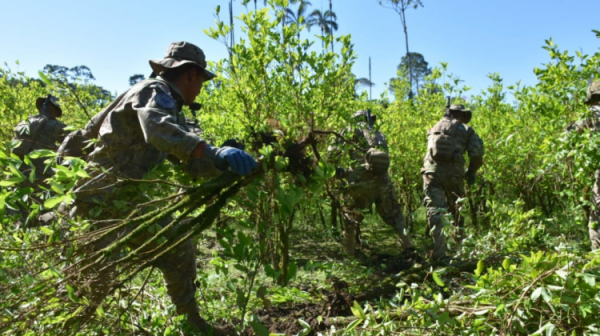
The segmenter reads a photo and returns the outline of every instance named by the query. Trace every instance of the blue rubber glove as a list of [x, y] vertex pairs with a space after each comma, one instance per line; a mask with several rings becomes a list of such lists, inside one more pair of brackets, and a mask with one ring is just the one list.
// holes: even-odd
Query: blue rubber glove
[[253, 157], [243, 150], [231, 147], [214, 147], [206, 144], [205, 151], [205, 159], [211, 160], [218, 169], [224, 170], [229, 167], [232, 171], [241, 175], [246, 175], [256, 168], [257, 164]]

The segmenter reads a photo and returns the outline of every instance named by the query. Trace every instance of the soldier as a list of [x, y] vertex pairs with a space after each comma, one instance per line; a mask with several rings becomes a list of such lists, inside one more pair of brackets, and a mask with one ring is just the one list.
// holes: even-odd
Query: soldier
[[[92, 216], [100, 211], [100, 218], [123, 218], [130, 212], [125, 210], [134, 208], [137, 202], [143, 202], [136, 187], [118, 182], [129, 179], [140, 179], [169, 155], [172, 161], [179, 161], [186, 167], [194, 166], [196, 160], [210, 161], [216, 168], [223, 170], [228, 168], [241, 175], [249, 174], [256, 166], [255, 160], [246, 152], [232, 147], [214, 147], [208, 144], [189, 128], [181, 111], [182, 106], [192, 104], [206, 81], [213, 79], [216, 75], [206, 69], [207, 65], [203, 51], [195, 45], [185, 42], [177, 42], [169, 45], [166, 56], [160, 60], [151, 60], [150, 65], [158, 76], [137, 83], [92, 119], [85, 130], [94, 130], [96, 124], [100, 124], [96, 146], [89, 156], [89, 165], [104, 167], [107, 172], [92, 174], [93, 178], [82, 183], [78, 191], [78, 197], [71, 212], [73, 216]], [[161, 270], [166, 283], [167, 291], [179, 314], [187, 314], [187, 321], [201, 332], [208, 332], [209, 326], [199, 314], [198, 306], [195, 300], [195, 289], [194, 282], [196, 275], [195, 244], [189, 239], [174, 250], [161, 258], [154, 266]], [[89, 310], [93, 315], [94, 305], [100, 304], [106, 295], [109, 281], [92, 280], [88, 297], [93, 306]], [[116, 236], [95, 243], [94, 249], [98, 250], [111, 243]], [[120, 207], [106, 207], [116, 198], [128, 204]], [[140, 246], [146, 237], [131, 242], [132, 247]], [[160, 225], [170, 223], [170, 218]], [[203, 163], [195, 167], [205, 167]]]
[[[45, 149], [56, 151], [58, 147], [56, 143], [61, 143], [65, 137], [64, 124], [56, 119], [62, 117], [62, 110], [57, 103], [59, 99], [49, 94], [47, 97], [39, 97], [36, 101], [36, 107], [40, 114], [32, 116], [18, 124], [15, 130], [15, 140], [21, 140], [20, 144], [11, 151], [23, 160], [24, 156], [35, 150]], [[45, 158], [32, 159], [35, 170], [35, 178], [38, 185], [44, 178], [51, 176], [51, 171], [44, 172], [45, 166], [44, 164]], [[31, 169], [27, 166], [22, 170], [26, 174], [30, 173]]]
[[[466, 109], [463, 105], [456, 104], [449, 107], [441, 121], [428, 131], [428, 147], [422, 170], [424, 185], [424, 202], [429, 228], [433, 230], [433, 258], [438, 260], [446, 256], [446, 246], [443, 234], [442, 209], [449, 211], [454, 219], [454, 224], [459, 230], [459, 240], [462, 235], [463, 225], [463, 218], [460, 217], [456, 204], [457, 198], [465, 196], [464, 178], [469, 186], [475, 182], [476, 173], [483, 163], [484, 148], [483, 142], [472, 127], [467, 124], [471, 118], [471, 111]], [[469, 165], [465, 174], [465, 160], [463, 156], [466, 151], [469, 157]]]
[[344, 240], [344, 248], [351, 256], [356, 254], [356, 242], [360, 225], [364, 217], [360, 210], [369, 209], [375, 204], [378, 213], [385, 223], [391, 226], [399, 237], [403, 250], [411, 254], [414, 250], [413, 243], [406, 230], [406, 224], [390, 178], [387, 172], [390, 164], [387, 143], [383, 134], [373, 127], [376, 116], [370, 114], [370, 110], [359, 110], [352, 116], [353, 120], [357, 122], [356, 127], [347, 129], [353, 134], [352, 140], [356, 145], [349, 153], [354, 166], [348, 169], [338, 168], [335, 174], [339, 177], [344, 177], [347, 183], [344, 193], [348, 208], [343, 212], [345, 225]]
[[[590, 106], [591, 117], [577, 122], [572, 128], [575, 128], [577, 132], [582, 132], [586, 128], [593, 132], [600, 132], [600, 81], [591, 83], [588, 87], [587, 98], [585, 102], [586, 105]], [[600, 218], [600, 170], [595, 170], [594, 184], [592, 192], [592, 198], [593, 208], [590, 215], [588, 227], [589, 235], [592, 247], [592, 250], [600, 249], [600, 226], [599, 222]]]

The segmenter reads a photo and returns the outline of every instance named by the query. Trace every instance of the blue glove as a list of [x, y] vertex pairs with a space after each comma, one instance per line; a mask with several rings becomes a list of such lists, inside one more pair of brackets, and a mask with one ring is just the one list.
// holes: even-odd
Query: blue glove
[[229, 167], [232, 171], [241, 175], [246, 175], [256, 168], [257, 164], [253, 157], [243, 150], [231, 147], [214, 147], [206, 144], [205, 151], [205, 159], [211, 160], [218, 169], [224, 170]]

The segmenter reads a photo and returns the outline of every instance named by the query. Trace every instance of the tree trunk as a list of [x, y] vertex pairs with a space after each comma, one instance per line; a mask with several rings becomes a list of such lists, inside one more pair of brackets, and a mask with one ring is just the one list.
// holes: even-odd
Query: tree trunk
[[412, 94], [413, 82], [413, 72], [411, 63], [407, 61], [409, 61], [409, 48], [408, 37], [406, 20], [405, 13], [405, 7], [403, 7], [400, 14], [404, 32], [405, 38], [406, 54], [407, 62], [409, 69], [409, 79], [411, 86], [411, 92]]
[[[333, 27], [330, 27], [330, 31], [331, 43], [331, 49], [332, 53], [334, 52], [334, 48], [333, 31]], [[332, 8], [332, 0], [329, 0], [329, 10], [331, 14], [333, 13]]]

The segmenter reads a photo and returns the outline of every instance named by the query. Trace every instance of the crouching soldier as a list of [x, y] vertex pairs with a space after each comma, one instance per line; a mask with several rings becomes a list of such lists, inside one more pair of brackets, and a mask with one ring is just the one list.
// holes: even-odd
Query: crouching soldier
[[347, 169], [338, 168], [336, 174], [340, 177], [344, 177], [347, 184], [343, 193], [346, 207], [343, 211], [344, 221], [344, 226], [343, 238], [345, 251], [351, 255], [356, 255], [356, 243], [361, 223], [364, 218], [361, 210], [370, 209], [375, 203], [377, 212], [384, 222], [393, 228], [399, 238], [403, 251], [412, 254], [414, 250], [413, 243], [407, 232], [406, 222], [394, 191], [393, 185], [388, 173], [390, 162], [387, 143], [383, 134], [374, 128], [375, 115], [371, 115], [370, 110], [358, 110], [352, 118], [356, 125], [347, 129], [352, 135], [352, 140], [356, 146], [349, 151], [350, 158], [353, 163], [352, 167]]

